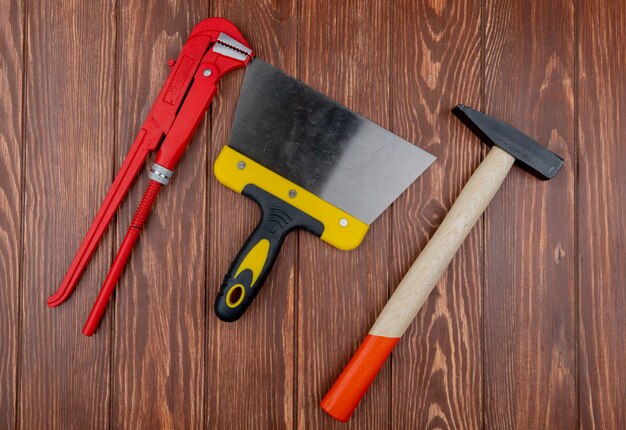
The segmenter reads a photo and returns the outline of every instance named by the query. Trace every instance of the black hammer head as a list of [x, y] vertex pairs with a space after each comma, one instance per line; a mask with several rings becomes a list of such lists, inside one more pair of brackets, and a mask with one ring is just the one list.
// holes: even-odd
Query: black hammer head
[[552, 179], [562, 167], [564, 160], [529, 137], [510, 125], [495, 118], [461, 104], [460, 104], [451, 110], [470, 130], [489, 146], [496, 146], [505, 151], [515, 158], [517, 164], [529, 172], [543, 180]]

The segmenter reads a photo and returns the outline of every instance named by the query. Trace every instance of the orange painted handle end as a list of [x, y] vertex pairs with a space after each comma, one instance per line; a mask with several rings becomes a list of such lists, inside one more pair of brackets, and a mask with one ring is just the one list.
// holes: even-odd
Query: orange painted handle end
[[369, 387], [400, 338], [390, 338], [368, 334], [352, 358], [322, 401], [320, 405], [323, 410], [334, 418], [343, 422], [348, 421], [359, 402]]

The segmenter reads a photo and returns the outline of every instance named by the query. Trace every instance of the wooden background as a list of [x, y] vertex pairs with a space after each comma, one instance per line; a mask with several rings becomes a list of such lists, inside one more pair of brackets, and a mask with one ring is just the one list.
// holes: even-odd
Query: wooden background
[[[370, 428], [626, 429], [626, 207], [624, 203], [626, 180], [626, 3], [622, 1], [383, 0], [309, 1], [284, 0], [72, 1], [0, 0], [0, 399], [0, 429], [193, 428]], [[69, 302], [56, 309], [47, 309], [45, 298], [55, 291], [168, 72], [167, 59], [176, 58], [193, 25], [210, 16], [226, 16], [238, 26], [261, 57], [438, 156], [438, 161], [373, 225], [363, 245], [353, 252], [340, 252], [306, 233], [290, 235], [265, 289], [245, 317], [233, 325], [220, 322], [211, 311], [215, 293], [232, 257], [255, 223], [259, 212], [250, 201], [219, 184], [212, 175], [212, 162], [227, 140], [244, 71], [229, 74], [220, 84], [220, 92], [182, 160], [172, 184], [163, 191], [97, 334], [91, 339], [79, 334], [148, 179], [140, 176]], [[362, 402], [349, 425], [340, 425], [322, 413], [318, 403], [368, 330], [392, 290], [436, 228], [486, 150], [448, 111], [461, 101], [514, 124], [565, 158], [565, 168], [554, 180], [544, 183], [517, 169], [512, 172]]]

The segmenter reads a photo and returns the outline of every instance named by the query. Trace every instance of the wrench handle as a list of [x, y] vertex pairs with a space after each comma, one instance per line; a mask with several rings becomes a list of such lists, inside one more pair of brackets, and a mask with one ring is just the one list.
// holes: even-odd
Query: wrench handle
[[99, 325], [105, 310], [119, 278], [136, 243], [152, 208], [162, 184], [154, 180], [151, 180], [137, 209], [130, 226], [115, 257], [102, 287], [95, 302], [84, 327], [82, 333], [87, 336], [93, 335]]

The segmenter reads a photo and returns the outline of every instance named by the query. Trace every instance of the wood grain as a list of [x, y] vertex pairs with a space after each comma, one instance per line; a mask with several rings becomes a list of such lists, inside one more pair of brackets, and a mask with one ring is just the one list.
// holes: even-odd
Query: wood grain
[[[110, 316], [115, 315], [112, 370], [113, 374], [111, 423], [114, 428], [201, 428], [203, 419], [205, 311], [206, 219], [206, 188], [208, 141], [207, 122], [202, 123], [182, 158], [169, 185], [163, 188], [125, 272], [118, 285], [114, 313], [110, 306]], [[117, 144], [116, 170], [120, 165], [170, 71], [167, 60], [177, 58], [193, 27], [208, 15], [207, 2], [190, 0], [179, 2], [164, 2], [125, 1], [120, 3], [118, 30]], [[147, 174], [141, 174], [118, 215], [116, 251], [127, 229], [148, 181]], [[153, 161], [148, 160], [145, 173]]]
[[115, 7], [114, 1], [91, 3], [79, 1], [55, 2], [51, 1], [32, 2], [27, 5], [26, 52], [26, 120], [24, 158], [23, 230], [24, 234], [21, 327], [21, 335], [18, 428], [99, 428], [108, 426], [110, 337], [107, 331], [92, 339], [81, 336], [80, 331], [110, 262], [111, 235], [106, 235], [70, 300], [55, 310], [47, 308], [46, 298], [56, 290], [106, 192], [112, 177], [112, 152], [114, 144]]
[[[82, 428], [395, 428], [626, 428], [626, 353], [625, 191], [625, 130], [626, 8], [623, 1], [401, 0], [298, 1], [294, 0], [66, 1], [0, 0], [0, 292], [0, 428]], [[201, 126], [168, 187], [164, 189], [96, 336], [87, 339], [79, 333], [148, 180], [140, 176], [68, 303], [50, 311], [44, 299], [56, 289], [169, 70], [166, 60], [176, 57], [194, 25], [210, 15], [231, 18], [262, 57], [440, 158], [372, 227], [363, 244], [353, 252], [338, 251], [306, 233], [290, 234], [265, 288], [243, 319], [229, 325], [214, 316], [213, 302], [223, 275], [260, 215], [252, 202], [217, 183], [211, 165], [228, 138], [244, 71], [227, 74], [206, 120]], [[565, 158], [564, 169], [553, 181], [541, 182], [515, 167], [412, 324], [347, 426], [338, 424], [324, 414], [317, 405], [369, 329], [391, 293], [438, 226], [486, 150], [448, 110], [459, 101], [506, 120]]]
[[[455, 199], [480, 161], [482, 147], [449, 111], [460, 102], [479, 107], [481, 85], [480, 2], [463, 0], [446, 2], [420, 1], [400, 1], [395, 4], [392, 69], [393, 109], [392, 130], [438, 157], [413, 188], [393, 206], [393, 227], [390, 266], [392, 271], [391, 288], [395, 288], [441, 222]], [[470, 234], [433, 292], [393, 353], [392, 405], [391, 418], [393, 428], [478, 428], [481, 424], [481, 339], [480, 325], [481, 311], [482, 259], [481, 238], [483, 226], [480, 221]]]
[[[387, 298], [390, 216], [388, 211], [373, 223], [363, 243], [356, 249], [348, 252], [334, 249], [310, 234], [299, 233], [297, 304], [297, 414], [295, 426], [299, 428], [384, 428], [389, 422], [390, 366], [385, 366], [374, 383], [371, 391], [361, 403], [359, 413], [353, 417], [347, 426], [335, 421], [321, 411], [319, 403], [355, 350]], [[318, 1], [305, 2], [300, 6], [299, 57], [298, 77], [308, 84], [381, 125], [389, 127], [389, 30], [391, 8], [389, 2], [352, 0], [343, 2]]]
[[[220, 150], [228, 141], [244, 72], [240, 70], [225, 76], [220, 83], [219, 93], [212, 107], [213, 124], [211, 142], [209, 234], [206, 239], [209, 249], [209, 254], [206, 313], [208, 329], [206, 371], [206, 402], [207, 406], [206, 427], [212, 429], [255, 428], [290, 428], [293, 422], [294, 406], [294, 306], [296, 259], [296, 234], [290, 234], [284, 243], [276, 264], [257, 298], [241, 319], [234, 323], [226, 323], [217, 319], [213, 309], [215, 296], [232, 261], [259, 219], [260, 212], [252, 201], [218, 183], [213, 174], [213, 163]], [[258, 56], [288, 73], [294, 74], [296, 70], [297, 25], [295, 1], [268, 1], [248, 2], [240, 0], [217, 0], [212, 2], [211, 15], [228, 18], [240, 29]]]
[[2, 341], [0, 348], [0, 427], [7, 429], [15, 429], [16, 419], [16, 391], [18, 374], [17, 363], [18, 359], [20, 272], [22, 213], [21, 197], [22, 191], [23, 87], [23, 28], [25, 8], [24, 2], [17, 0], [0, 0], [0, 58], [2, 58], [0, 70], [0, 92], [3, 96], [0, 100], [0, 171], [4, 173], [0, 174], [0, 290], [3, 298], [0, 302], [0, 337]]
[[578, 2], [578, 50], [579, 54], [577, 110], [577, 129], [579, 141], [578, 219], [579, 269], [579, 332], [580, 382], [579, 395], [581, 428], [613, 429], [626, 429], [626, 374], [624, 367], [626, 352], [626, 265], [626, 240], [625, 197], [626, 181], [624, 141], [626, 137], [624, 114], [626, 110], [626, 83], [623, 76], [626, 63], [626, 5], [622, 2]]
[[513, 169], [486, 213], [483, 316], [485, 395], [484, 411], [486, 428], [575, 428], [577, 424], [576, 319], [576, 286], [574, 178], [575, 171], [574, 112], [574, 2], [570, 0], [525, 4], [515, 2], [487, 1], [484, 10], [484, 110], [510, 123], [566, 159], [562, 171], [552, 180], [544, 182], [519, 169]]

